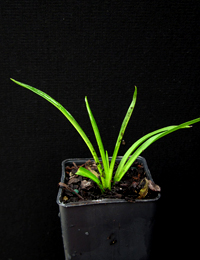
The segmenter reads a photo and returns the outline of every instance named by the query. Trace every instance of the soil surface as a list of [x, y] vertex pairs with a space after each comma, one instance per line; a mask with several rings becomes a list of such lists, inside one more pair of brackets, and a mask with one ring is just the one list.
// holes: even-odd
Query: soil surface
[[[102, 194], [99, 188], [96, 183], [89, 179], [81, 176], [76, 175], [77, 169], [81, 166], [86, 168], [92, 171], [98, 172], [95, 162], [87, 161], [85, 164], [78, 166], [73, 162], [73, 166], [66, 166], [66, 178], [65, 183], [59, 183], [59, 186], [63, 188], [63, 191], [61, 201], [64, 203], [76, 202], [82, 200], [94, 200], [106, 198], [113, 199], [124, 199], [130, 202], [134, 202], [136, 198], [137, 199], [150, 199], [155, 198], [160, 191], [161, 191], [160, 187], [150, 180], [148, 180], [146, 174], [144, 170], [143, 164], [138, 163], [137, 161], [133, 164], [129, 170], [123, 177], [121, 181], [112, 186], [112, 190], [107, 190]], [[114, 174], [118, 166], [117, 162], [114, 169]]]

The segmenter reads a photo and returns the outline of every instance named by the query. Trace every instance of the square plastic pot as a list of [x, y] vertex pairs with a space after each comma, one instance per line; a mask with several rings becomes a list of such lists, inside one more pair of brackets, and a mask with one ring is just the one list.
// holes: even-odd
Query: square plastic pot
[[[87, 201], [83, 201], [65, 204], [60, 201], [62, 194], [62, 189], [60, 188], [58, 193], [57, 200], [59, 206], [62, 232], [65, 255], [66, 260], [72, 259], [91, 260], [113, 259], [114, 260], [148, 260], [150, 256], [152, 235], [155, 219], [155, 214], [160, 193], [153, 199], [148, 199], [136, 200], [134, 204], [121, 199], [107, 199]], [[64, 182], [65, 176], [65, 168], [68, 164], [70, 167], [74, 161], [78, 165], [83, 163], [89, 159], [85, 158], [83, 159], [68, 159], [62, 162], [62, 173], [61, 182]], [[142, 157], [138, 157], [137, 160], [144, 165], [147, 178], [153, 180], [147, 165], [146, 160]], [[120, 161], [122, 157], [118, 157], [117, 160]]]

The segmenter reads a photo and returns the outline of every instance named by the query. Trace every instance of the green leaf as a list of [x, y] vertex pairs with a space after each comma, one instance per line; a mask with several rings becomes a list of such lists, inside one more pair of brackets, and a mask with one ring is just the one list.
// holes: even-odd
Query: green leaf
[[30, 90], [36, 94], [42, 97], [52, 104], [64, 114], [64, 115], [70, 122], [78, 132], [85, 142], [89, 149], [97, 165], [97, 166], [101, 164], [100, 163], [97, 155], [93, 146], [88, 138], [80, 126], [71, 114], [58, 102], [47, 94], [33, 87], [15, 80], [11, 78], [12, 81], [21, 86], [25, 88]]
[[130, 105], [123, 121], [120, 129], [113, 154], [110, 165], [109, 173], [107, 177], [107, 180], [106, 187], [110, 189], [111, 187], [111, 183], [113, 171], [115, 163], [119, 148], [121, 144], [121, 142], [123, 138], [125, 131], [126, 128], [130, 119], [135, 106], [137, 98], [137, 88], [135, 85], [135, 89], [132, 101]]
[[[131, 155], [135, 150], [137, 148], [145, 141], [151, 137], [154, 136], [159, 133], [167, 131], [177, 126], [169, 126], [157, 130], [147, 134], [135, 142], [127, 151], [122, 158], [122, 160], [121, 160], [114, 177], [114, 182], [118, 181], [119, 177], [120, 172], [121, 174], [122, 169], [127, 161]], [[187, 128], [189, 126], [187, 126], [183, 128]]]
[[86, 106], [91, 123], [96, 139], [99, 149], [103, 164], [104, 168], [104, 174], [102, 168], [100, 168], [100, 175], [102, 183], [104, 184], [107, 172], [108, 172], [108, 167], [107, 160], [104, 148], [100, 134], [99, 130], [94, 117], [91, 110], [86, 96], [85, 99]]
[[106, 150], [106, 158], [108, 167], [109, 169], [109, 161], [108, 152]]
[[115, 177], [115, 182], [118, 181], [122, 180], [121, 179], [131, 166], [140, 154], [148, 147], [154, 142], [163, 137], [175, 131], [189, 126], [192, 124], [196, 123], [200, 121], [200, 118], [196, 118], [196, 119], [186, 122], [177, 126], [175, 126], [169, 130], [161, 133], [157, 134], [154, 136], [150, 138], [145, 142], [138, 148], [127, 162], [117, 177], [116, 179]]
[[91, 172], [83, 167], [80, 167], [76, 173], [78, 175], [89, 178], [90, 179], [97, 183], [97, 184], [103, 193], [104, 191], [104, 189], [99, 179]]

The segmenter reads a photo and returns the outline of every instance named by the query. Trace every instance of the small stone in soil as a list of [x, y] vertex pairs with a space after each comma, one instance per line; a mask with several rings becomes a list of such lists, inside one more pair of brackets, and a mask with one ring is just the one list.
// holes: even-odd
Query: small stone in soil
[[89, 189], [93, 187], [92, 182], [90, 181], [85, 180], [81, 181], [81, 188], [84, 189]]
[[68, 197], [66, 196], [65, 197], [64, 195], [63, 200], [65, 203], [68, 199]]

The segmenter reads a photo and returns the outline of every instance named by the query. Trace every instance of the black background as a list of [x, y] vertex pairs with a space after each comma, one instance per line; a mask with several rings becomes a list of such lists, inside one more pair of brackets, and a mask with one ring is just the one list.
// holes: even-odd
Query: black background
[[[0, 186], [1, 213], [0, 218], [0, 260], [64, 259], [59, 219], [56, 198], [61, 169], [60, 164], [63, 159], [77, 157], [90, 157], [90, 152], [81, 138], [62, 114], [46, 101], [10, 81], [10, 77], [41, 89], [59, 101], [77, 120], [93, 143], [95, 142], [83, 99], [87, 95], [105, 146], [111, 156], [122, 120], [131, 101], [135, 84], [138, 88], [138, 97], [136, 107], [124, 137], [126, 144], [120, 151], [121, 156], [131, 144], [146, 133], [168, 125], [177, 124], [199, 117], [200, 106], [199, 69], [199, 25], [198, 21], [199, 11], [198, 1], [77, 1], [28, 1], [2, 0], [0, 4], [1, 10], [0, 29], [1, 27], [0, 44], [1, 64], [0, 77], [1, 81], [0, 96], [1, 129], [0, 158], [1, 163]], [[195, 231], [197, 227], [199, 158], [200, 124], [196, 124], [192, 129], [175, 132], [154, 144], [142, 154], [146, 158], [154, 179], [162, 188], [162, 197], [153, 250], [153, 259], [176, 258], [190, 254], [197, 254], [198, 250], [193, 243]]]

